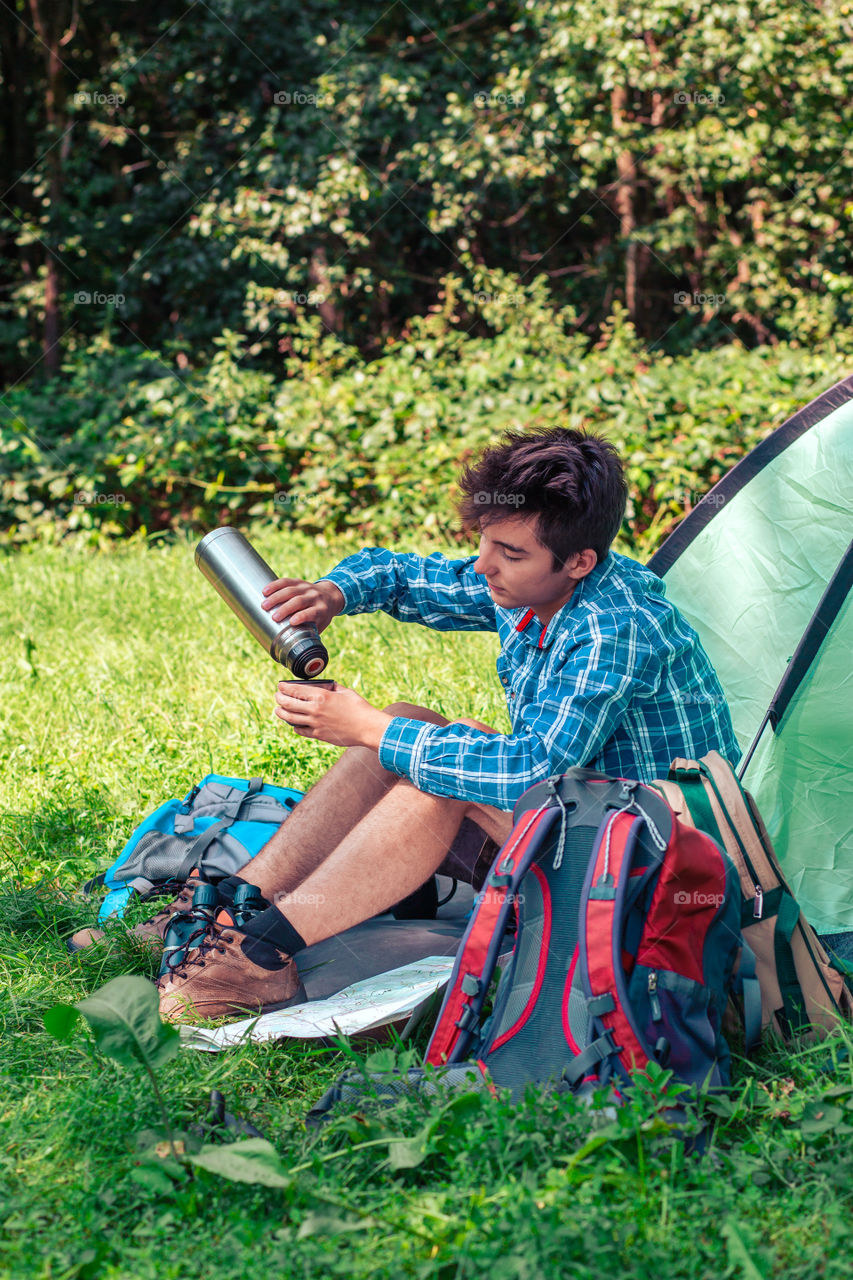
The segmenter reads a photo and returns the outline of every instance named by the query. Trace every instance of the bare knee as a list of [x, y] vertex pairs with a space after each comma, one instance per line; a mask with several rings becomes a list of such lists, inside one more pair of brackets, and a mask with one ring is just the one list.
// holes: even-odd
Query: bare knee
[[432, 710], [418, 705], [405, 702], [397, 702], [383, 708], [386, 714], [424, 721], [441, 725], [449, 724], [447, 718]]
[[487, 725], [472, 718], [460, 718], [451, 722], [452, 724], [467, 727], [491, 734], [497, 733], [498, 731]]
[[461, 810], [466, 810], [469, 802], [452, 796], [438, 795], [424, 791], [417, 787], [408, 778], [402, 777], [395, 782], [394, 789], [395, 794], [406, 794], [409, 805], [434, 805], [443, 808], [457, 807]]

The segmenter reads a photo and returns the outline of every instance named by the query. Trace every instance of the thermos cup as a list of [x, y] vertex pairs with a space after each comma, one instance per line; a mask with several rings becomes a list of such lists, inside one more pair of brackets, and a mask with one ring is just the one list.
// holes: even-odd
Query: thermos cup
[[263, 588], [277, 576], [241, 533], [232, 527], [222, 527], [209, 532], [195, 548], [195, 562], [204, 575], [235, 613], [246, 628], [274, 659], [285, 666], [299, 679], [311, 679], [324, 671], [328, 662], [328, 653], [313, 625], [294, 627], [286, 620], [278, 622], [262, 606], [264, 601]]

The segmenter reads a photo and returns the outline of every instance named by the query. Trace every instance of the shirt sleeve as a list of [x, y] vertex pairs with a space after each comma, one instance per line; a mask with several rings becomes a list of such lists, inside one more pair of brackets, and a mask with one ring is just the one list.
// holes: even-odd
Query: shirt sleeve
[[641, 640], [635, 620], [628, 618], [605, 626], [592, 614], [561, 654], [554, 654], [552, 669], [537, 698], [520, 711], [512, 733], [490, 735], [463, 725], [435, 726], [404, 717], [394, 717], [383, 734], [378, 755], [382, 766], [411, 780], [421, 791], [485, 803], [510, 811], [524, 791], [535, 782], [593, 760], [625, 714], [631, 699], [644, 689], [652, 694], [651, 651]]
[[471, 569], [476, 557], [449, 559], [437, 553], [424, 557], [412, 554], [398, 554], [382, 548], [366, 548], [342, 561], [319, 581], [330, 580], [341, 590], [345, 601], [343, 614], [357, 614], [381, 610], [402, 621], [419, 623], [437, 630], [497, 630], [495, 606], [484, 578]]

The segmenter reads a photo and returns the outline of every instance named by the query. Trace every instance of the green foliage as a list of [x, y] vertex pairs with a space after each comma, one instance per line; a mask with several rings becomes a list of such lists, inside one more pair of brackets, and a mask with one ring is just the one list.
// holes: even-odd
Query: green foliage
[[[438, 301], [442, 279], [453, 271], [470, 286], [459, 317], [479, 337], [491, 332], [517, 290], [475, 287], [479, 269], [545, 278], [553, 309], [573, 305], [587, 334], [596, 335], [616, 299], [625, 302], [644, 339], [677, 352], [687, 345], [803, 339], [822, 342], [851, 321], [851, 159], [845, 111], [853, 53], [849, 4], [767, 0], [760, 5], [654, 0], [629, 8], [618, 0], [513, 0], [492, 4], [438, 0], [423, 14], [400, 2], [378, 11], [362, 0], [306, 6], [291, 0], [221, 0], [189, 11], [176, 0], [145, 6], [117, 0], [16, 0], [17, 17], [3, 24], [0, 142], [9, 170], [0, 216], [0, 360], [22, 378], [37, 360], [47, 306], [66, 354], [103, 335], [205, 369], [226, 329], [241, 335], [242, 353], [276, 374], [286, 358], [309, 361], [318, 335], [328, 333], [374, 357]], [[47, 83], [45, 43], [56, 50], [53, 81]], [[48, 30], [37, 36], [30, 11], [45, 13]]]
[[815, 353], [784, 344], [747, 351], [737, 345], [678, 357], [646, 349], [618, 307], [592, 350], [574, 330], [570, 314], [554, 317], [543, 286], [514, 285], [525, 304], [494, 319], [498, 332], [486, 339], [464, 332], [456, 311], [467, 292], [458, 277], [445, 279], [441, 310], [411, 324], [409, 335], [371, 362], [327, 338], [282, 382], [241, 362], [234, 343], [225, 340], [208, 369], [184, 375], [151, 353], [137, 354], [105, 344], [67, 367], [61, 387], [29, 385], [8, 393], [0, 410], [0, 453], [5, 477], [0, 492], [0, 539], [15, 544], [73, 534], [98, 544], [130, 533], [199, 532], [217, 524], [261, 520], [323, 538], [349, 532], [376, 543], [416, 534], [460, 542], [452, 499], [460, 465], [504, 429], [561, 423], [605, 432], [618, 444], [626, 461], [631, 500], [619, 548], [644, 558], [667, 532], [743, 454], [805, 401], [846, 373], [853, 344], [853, 330]]
[[89, 1025], [96, 1047], [106, 1056], [125, 1066], [142, 1065], [150, 1069], [163, 1065], [177, 1052], [179, 1037], [177, 1028], [161, 1021], [158, 1011], [159, 1005], [157, 993], [152, 983], [140, 977], [120, 975], [88, 997], [71, 1006], [64, 1004], [56, 1005], [45, 1013], [45, 1028], [59, 1040], [68, 1041], [78, 1016], [82, 1016]]
[[223, 1146], [212, 1145], [203, 1147], [201, 1151], [191, 1157], [192, 1163], [196, 1166], [235, 1182], [284, 1188], [292, 1186], [292, 1181], [271, 1143], [264, 1139], [249, 1138]]

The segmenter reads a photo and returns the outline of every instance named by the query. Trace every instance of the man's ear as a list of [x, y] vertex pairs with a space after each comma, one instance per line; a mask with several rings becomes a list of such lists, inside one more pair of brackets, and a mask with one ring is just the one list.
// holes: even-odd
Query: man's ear
[[597, 556], [595, 551], [591, 549], [586, 549], [578, 553], [567, 563], [567, 567], [573, 577], [579, 580], [584, 578], [597, 566]]

